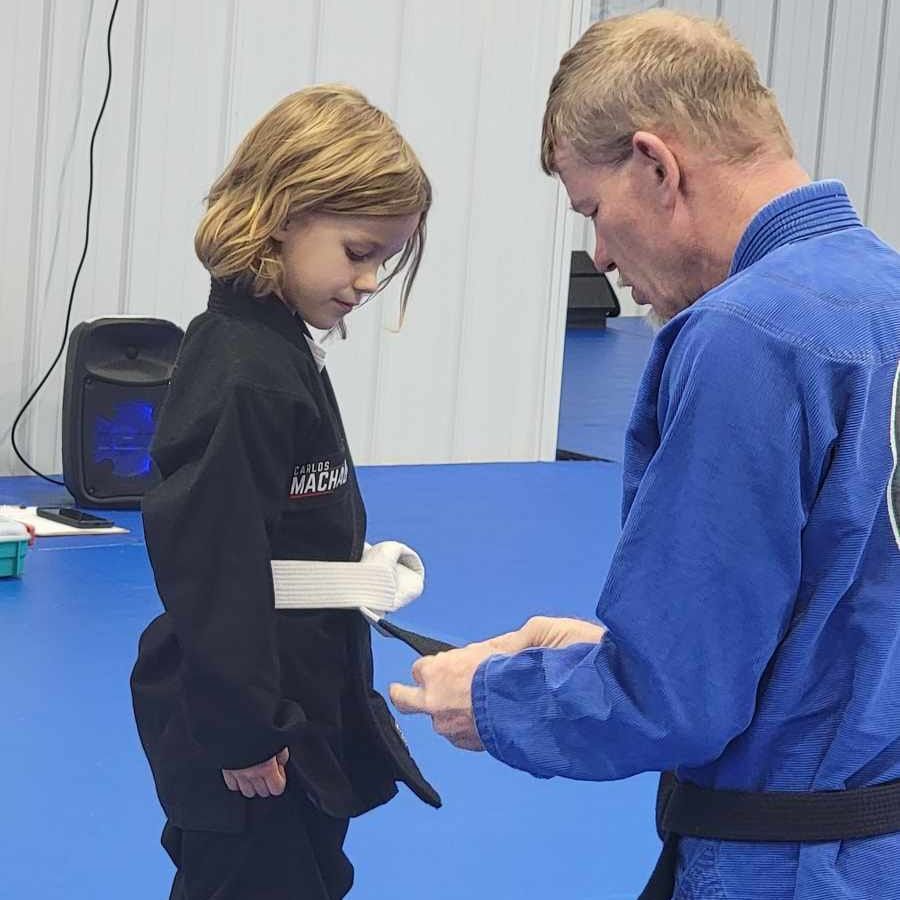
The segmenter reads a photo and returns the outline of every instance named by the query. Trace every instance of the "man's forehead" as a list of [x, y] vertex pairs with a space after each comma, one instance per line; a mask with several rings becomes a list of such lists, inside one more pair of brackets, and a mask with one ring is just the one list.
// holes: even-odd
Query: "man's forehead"
[[572, 148], [568, 142], [561, 143], [559, 148], [554, 150], [553, 161], [555, 169], [568, 193], [572, 206], [577, 211], [581, 211], [581, 206], [590, 202], [591, 185], [590, 180], [590, 167], [585, 162]]
[[568, 138], [561, 138], [553, 148], [553, 167], [561, 177], [570, 173], [581, 161]]

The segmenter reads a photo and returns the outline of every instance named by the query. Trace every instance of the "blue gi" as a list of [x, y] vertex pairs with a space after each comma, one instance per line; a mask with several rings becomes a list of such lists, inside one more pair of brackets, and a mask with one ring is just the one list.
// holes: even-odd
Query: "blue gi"
[[[736, 249], [728, 279], [665, 325], [655, 340], [625, 441], [623, 530], [596, 613], [610, 631], [603, 643], [490, 658], [477, 671], [472, 692], [477, 726], [487, 750], [502, 762], [540, 776], [610, 781], [645, 771], [676, 770], [679, 777], [704, 787], [753, 791], [821, 791], [864, 786], [900, 778], [900, 480], [896, 465], [900, 435], [900, 255], [862, 226], [840, 182], [813, 183], [775, 199], [754, 217]], [[875, 839], [822, 844], [752, 844], [682, 839], [675, 900], [900, 898], [900, 833]]]

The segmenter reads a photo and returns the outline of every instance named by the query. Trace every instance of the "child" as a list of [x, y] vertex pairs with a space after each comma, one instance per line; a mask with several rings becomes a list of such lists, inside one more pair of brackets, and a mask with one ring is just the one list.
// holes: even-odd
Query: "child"
[[[354, 870], [341, 850], [349, 819], [391, 799], [400, 780], [433, 807], [441, 803], [412, 760], [382, 697], [374, 691], [369, 625], [352, 609], [275, 609], [271, 560], [360, 561], [367, 519], [331, 383], [307, 327], [343, 330], [343, 318], [405, 267], [401, 316], [422, 255], [431, 188], [421, 164], [389, 118], [353, 89], [321, 85], [288, 96], [253, 127], [212, 189], [195, 241], [198, 256], [213, 278], [208, 310], [193, 320], [186, 334], [151, 452], [163, 479], [143, 500], [146, 541], [164, 611], [143, 633], [132, 681], [135, 716], [165, 815], [163, 842], [177, 869], [170, 900], [336, 900], [350, 891]], [[379, 279], [381, 267], [397, 256], [397, 262]]]

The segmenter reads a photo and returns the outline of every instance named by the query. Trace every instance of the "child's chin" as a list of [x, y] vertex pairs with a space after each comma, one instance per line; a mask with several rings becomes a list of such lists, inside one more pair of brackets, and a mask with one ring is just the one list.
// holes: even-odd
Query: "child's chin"
[[336, 315], [331, 316], [322, 316], [318, 317], [314, 320], [307, 320], [308, 325], [319, 330], [326, 331], [330, 330], [336, 327], [343, 317]]

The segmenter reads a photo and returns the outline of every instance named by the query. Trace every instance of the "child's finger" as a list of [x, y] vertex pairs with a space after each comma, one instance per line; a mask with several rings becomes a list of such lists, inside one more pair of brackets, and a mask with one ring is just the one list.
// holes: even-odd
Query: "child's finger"
[[279, 765], [274, 773], [267, 777], [266, 781], [267, 787], [271, 796], [280, 796], [284, 791], [286, 787], [286, 774], [283, 768]]
[[236, 775], [240, 791], [245, 798], [250, 799], [256, 795], [251, 781], [244, 776], [237, 776]]
[[252, 785], [256, 796], [264, 798], [268, 798], [270, 795], [270, 791], [268, 786], [269, 776], [257, 776], [252, 779]]
[[228, 789], [232, 791], [238, 791], [239, 787], [236, 779], [233, 773], [228, 770], [222, 770], [223, 778]]
[[276, 759], [281, 766], [285, 766], [289, 759], [289, 750], [286, 746], [285, 748], [277, 754]]

